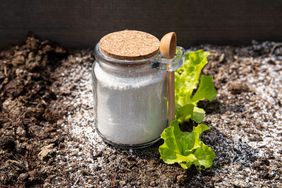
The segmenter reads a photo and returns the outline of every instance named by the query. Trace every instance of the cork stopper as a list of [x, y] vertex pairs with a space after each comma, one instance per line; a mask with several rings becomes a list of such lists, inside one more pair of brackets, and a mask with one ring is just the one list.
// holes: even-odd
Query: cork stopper
[[132, 30], [124, 30], [122, 31], [115, 32], [105, 35], [99, 42], [99, 46], [101, 51], [109, 56], [110, 56], [117, 59], [126, 60], [138, 60], [148, 58], [153, 56], [158, 53], [160, 42], [156, 37], [148, 33], [140, 31]]

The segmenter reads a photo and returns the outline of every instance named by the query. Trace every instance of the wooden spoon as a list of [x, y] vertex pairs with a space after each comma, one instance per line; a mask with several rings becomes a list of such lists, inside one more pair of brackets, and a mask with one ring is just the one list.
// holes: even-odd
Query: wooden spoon
[[[162, 38], [160, 42], [160, 52], [162, 56], [168, 59], [170, 59], [174, 57], [176, 52], [176, 40], [177, 42], [176, 34], [175, 32], [172, 32], [165, 34]], [[168, 120], [170, 121], [174, 119], [175, 119], [175, 96], [174, 77], [174, 71], [169, 71], [168, 72], [168, 115]], [[169, 69], [171, 65], [170, 64], [166, 65], [168, 66], [167, 69], [169, 70]]]

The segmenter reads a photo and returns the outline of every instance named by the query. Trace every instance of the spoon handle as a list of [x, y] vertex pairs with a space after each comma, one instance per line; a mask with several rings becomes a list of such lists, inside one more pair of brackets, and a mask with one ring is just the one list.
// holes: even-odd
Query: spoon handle
[[[170, 59], [174, 57], [176, 50], [176, 33], [174, 32], [170, 32], [163, 36], [160, 43], [160, 52], [165, 58]], [[174, 71], [168, 71], [167, 74], [168, 90], [168, 120], [170, 121], [174, 119], [175, 119], [175, 95], [174, 76]], [[170, 66], [169, 68], [170, 65], [168, 65], [168, 70], [169, 70]]]

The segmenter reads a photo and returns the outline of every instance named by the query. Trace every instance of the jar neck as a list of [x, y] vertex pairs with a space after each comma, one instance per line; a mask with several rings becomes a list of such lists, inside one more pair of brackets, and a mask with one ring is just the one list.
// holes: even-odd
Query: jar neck
[[185, 59], [185, 49], [181, 47], [177, 46], [176, 48], [176, 52], [175, 56], [171, 59], [168, 59], [164, 58], [158, 53], [152, 57], [139, 60], [122, 60], [111, 57], [105, 54], [101, 51], [99, 47], [99, 43], [98, 43], [95, 48], [95, 58], [102, 68], [105, 68], [106, 71], [108, 71], [112, 73], [121, 74], [131, 74], [144, 73], [149, 72], [147, 73], [158, 71], [174, 71], [178, 69], [183, 63]]
[[154, 57], [138, 60], [122, 60], [111, 57], [105, 54], [100, 50], [99, 45], [98, 43], [95, 48], [95, 57], [96, 61], [103, 70], [104, 71], [109, 73], [112, 74], [123, 76], [136, 76], [150, 74], [157, 71], [161, 71], [153, 67], [152, 65], [152, 61], [153, 62], [157, 55], [153, 56]]

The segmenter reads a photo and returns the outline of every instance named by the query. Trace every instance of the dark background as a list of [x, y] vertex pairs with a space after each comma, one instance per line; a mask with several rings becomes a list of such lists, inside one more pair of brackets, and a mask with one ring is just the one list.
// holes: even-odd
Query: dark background
[[146, 31], [160, 37], [167, 32], [172, 31], [176, 31], [178, 35], [178, 43], [186, 47], [200, 43], [229, 44], [237, 45], [248, 44], [253, 40], [261, 41], [265, 40], [282, 41], [282, 0], [175, 0], [0, 0], [0, 48], [4, 48], [12, 44], [16, 44], [24, 39], [29, 31], [44, 39], [49, 39], [58, 42], [67, 47], [76, 48], [92, 48], [97, 42], [101, 36], [113, 31], [125, 29], [136, 29]]

